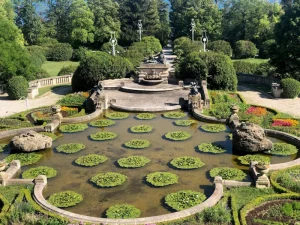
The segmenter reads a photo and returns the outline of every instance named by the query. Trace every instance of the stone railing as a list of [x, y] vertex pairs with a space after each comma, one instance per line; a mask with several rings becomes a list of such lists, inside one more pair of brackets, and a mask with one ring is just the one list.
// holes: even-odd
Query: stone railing
[[257, 75], [247, 74], [237, 74], [238, 82], [241, 83], [249, 83], [254, 84], [265, 85], [271, 87], [272, 85], [272, 83], [280, 83], [280, 80], [275, 78], [269, 77], [265, 77]]
[[31, 87], [35, 86], [39, 88], [47, 86], [51, 86], [61, 84], [71, 83], [72, 78], [73, 74], [71, 74], [69, 75], [59, 76], [46, 78], [35, 80], [29, 82], [29, 87]]

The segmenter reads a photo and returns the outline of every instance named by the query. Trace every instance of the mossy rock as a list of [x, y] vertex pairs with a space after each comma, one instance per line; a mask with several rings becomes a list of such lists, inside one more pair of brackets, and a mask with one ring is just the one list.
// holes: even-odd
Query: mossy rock
[[285, 143], [274, 143], [272, 149], [270, 151], [266, 151], [265, 153], [275, 155], [286, 156], [296, 154], [298, 151], [297, 147], [293, 145]]
[[176, 120], [175, 123], [176, 125], [181, 126], [189, 126], [196, 123], [198, 121], [192, 120]]
[[166, 134], [165, 135], [166, 138], [172, 140], [176, 141], [180, 141], [185, 140], [191, 137], [191, 134], [187, 132], [181, 131], [176, 131], [174, 132], [169, 132]]
[[85, 145], [80, 143], [70, 143], [68, 144], [63, 144], [59, 146], [56, 148], [57, 152], [61, 152], [69, 154], [75, 153], [79, 151], [84, 149], [85, 147]]
[[95, 127], [106, 127], [114, 125], [116, 122], [112, 120], [108, 119], [98, 119], [100, 120], [95, 120], [90, 122], [89, 125]]
[[118, 186], [122, 184], [126, 181], [127, 178], [128, 177], [119, 173], [112, 172], [108, 172], [106, 173], [100, 173], [94, 176], [90, 179], [94, 184], [100, 187], [113, 187]]
[[142, 156], [131, 156], [126, 158], [122, 158], [118, 160], [117, 161], [118, 165], [125, 168], [137, 168], [145, 166], [146, 164], [150, 162], [151, 161], [147, 158]]
[[146, 177], [146, 181], [152, 185], [158, 187], [166, 186], [169, 185], [173, 184], [178, 183], [178, 177], [176, 174], [168, 172], [153, 172], [155, 173], [148, 174]]
[[140, 149], [146, 148], [150, 146], [150, 142], [148, 140], [142, 139], [133, 139], [123, 144], [125, 145], [125, 146], [129, 148]]
[[38, 133], [52, 138], [53, 141], [62, 136], [63, 135], [58, 136], [53, 133], [47, 132], [40, 132]]
[[106, 113], [105, 116], [110, 119], [116, 120], [125, 119], [129, 117], [129, 114], [124, 112], [113, 112], [111, 113]]
[[39, 175], [45, 175], [48, 179], [56, 176], [57, 175], [57, 171], [53, 168], [45, 166], [38, 166], [40, 167], [32, 168], [27, 170], [22, 173], [22, 178], [24, 179], [28, 179], [35, 178]]
[[139, 217], [141, 213], [140, 210], [135, 207], [135, 206], [127, 204], [117, 204], [119, 205], [110, 206], [106, 212], [106, 216], [109, 218], [120, 219], [137, 218]]
[[184, 190], [169, 194], [165, 197], [165, 203], [173, 209], [177, 211], [179, 211], [192, 207], [201, 203], [206, 199], [206, 196], [200, 192], [193, 191], [189, 190]]
[[130, 128], [130, 131], [134, 133], [148, 133], [152, 131], [153, 127], [148, 125], [136, 125], [138, 126], [134, 126]]
[[200, 143], [202, 144], [198, 145], [198, 149], [200, 152], [204, 152], [216, 154], [222, 153], [226, 152], [226, 149], [222, 147], [215, 145], [211, 143]]
[[214, 133], [221, 132], [226, 130], [226, 126], [221, 124], [208, 124], [201, 126], [202, 129], [208, 132], [212, 132]]
[[226, 167], [217, 167], [212, 169], [211, 168], [210, 173], [209, 171], [211, 177], [221, 176], [223, 180], [235, 180], [239, 181], [244, 179], [246, 176], [246, 175], [242, 170], [234, 168]]
[[75, 160], [75, 163], [82, 166], [89, 167], [98, 165], [104, 162], [108, 159], [106, 156], [94, 154], [88, 154], [90, 155], [82, 156], [80, 157]]
[[180, 169], [194, 169], [202, 167], [206, 164], [202, 162], [200, 158], [194, 157], [182, 156], [184, 157], [179, 157], [174, 159], [170, 161], [170, 164], [174, 167]]
[[182, 112], [167, 112], [163, 114], [164, 117], [174, 119], [178, 119], [182, 118], [186, 116], [186, 114]]
[[243, 156], [238, 157], [238, 161], [239, 160], [241, 164], [246, 165], [250, 165], [251, 161], [257, 161], [259, 163], [270, 164], [270, 158], [267, 156], [265, 156], [257, 154], [251, 155], [252, 154], [248, 154]]
[[64, 133], [72, 133], [79, 132], [83, 131], [88, 128], [87, 124], [83, 124], [79, 123], [78, 124], [74, 124], [60, 125], [59, 130]]
[[141, 113], [137, 115], [136, 114], [136, 118], [142, 120], [150, 120], [155, 118], [157, 116], [155, 114], [149, 113]]
[[12, 154], [6, 157], [5, 160], [8, 164], [9, 163], [14, 160], [20, 160], [21, 166], [24, 166], [36, 163], [37, 162], [41, 159], [43, 155], [35, 153], [15, 153], [17, 154]]
[[117, 134], [113, 132], [98, 132], [94, 134], [89, 135], [91, 136], [89, 137], [93, 140], [98, 141], [110, 140], [113, 139], [117, 137]]
[[73, 191], [62, 191], [64, 192], [60, 192], [50, 195], [49, 199], [48, 197], [48, 202], [57, 207], [64, 208], [76, 205], [82, 201], [83, 199], [82, 195], [79, 194]]

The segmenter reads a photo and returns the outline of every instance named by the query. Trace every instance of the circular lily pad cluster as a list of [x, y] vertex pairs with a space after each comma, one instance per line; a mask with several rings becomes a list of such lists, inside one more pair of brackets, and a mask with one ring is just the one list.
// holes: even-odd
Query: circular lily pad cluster
[[182, 118], [186, 116], [186, 114], [182, 112], [167, 112], [162, 115], [167, 118], [178, 119]]
[[42, 155], [41, 154], [31, 153], [18, 153], [16, 154], [12, 154], [6, 157], [5, 160], [8, 164], [9, 163], [14, 160], [19, 160], [22, 166], [29, 165], [38, 162], [42, 157]]
[[177, 211], [183, 210], [194, 206], [203, 202], [206, 198], [207, 197], [203, 194], [199, 192], [188, 190], [184, 190], [169, 194], [165, 197], [165, 203], [172, 208]]
[[56, 176], [57, 175], [57, 171], [53, 168], [45, 166], [38, 166], [40, 167], [32, 168], [27, 170], [22, 173], [22, 178], [24, 179], [28, 179], [35, 178], [39, 175], [44, 175], [48, 178], [51, 178]]
[[155, 118], [157, 116], [155, 114], [149, 113], [141, 113], [137, 115], [136, 118], [142, 120], [150, 120]]
[[215, 145], [211, 143], [203, 143], [199, 145], [198, 146], [198, 150], [202, 152], [214, 153], [215, 154], [226, 152], [226, 149], [222, 147]]
[[194, 120], [176, 120], [175, 123], [176, 125], [181, 126], [189, 126], [197, 122]]
[[242, 170], [234, 168], [226, 167], [217, 167], [210, 170], [210, 176], [212, 177], [221, 176], [223, 179], [228, 180], [239, 180], [237, 181], [243, 180], [246, 176], [246, 175]]
[[148, 125], [136, 125], [138, 126], [134, 126], [130, 128], [130, 131], [136, 133], [147, 133], [152, 131], [153, 127]]
[[142, 139], [133, 139], [123, 144], [125, 145], [125, 146], [129, 148], [140, 149], [145, 148], [150, 146], [150, 142], [148, 140]]
[[129, 116], [129, 114], [124, 112], [113, 112], [111, 113], [106, 113], [105, 116], [110, 119], [116, 120], [128, 118]]
[[116, 122], [112, 120], [108, 119], [98, 119], [100, 120], [95, 120], [90, 122], [89, 125], [95, 127], [106, 127], [114, 125]]
[[258, 163], [262, 163], [269, 164], [270, 162], [270, 158], [266, 156], [256, 154], [254, 155], [249, 154], [242, 156], [238, 157], [238, 161], [239, 160], [241, 164], [246, 165], [250, 165], [251, 161], [257, 161]]
[[108, 159], [106, 156], [94, 154], [88, 154], [90, 155], [82, 156], [80, 157], [75, 160], [75, 163], [79, 165], [89, 167], [98, 165], [104, 162]]
[[173, 184], [178, 183], [178, 177], [176, 174], [168, 172], [153, 172], [155, 173], [151, 173], [146, 176], [146, 181], [154, 186], [160, 187], [169, 185]]
[[85, 147], [85, 145], [80, 143], [70, 143], [68, 144], [63, 144], [59, 146], [56, 148], [57, 152], [61, 152], [69, 154], [75, 153], [79, 151], [84, 149]]
[[79, 194], [73, 191], [64, 191], [62, 192], [56, 193], [51, 195], [48, 200], [48, 202], [55, 206], [62, 208], [73, 206], [81, 202], [83, 199], [82, 195]]
[[127, 178], [128, 177], [119, 173], [112, 172], [108, 172], [106, 173], [100, 173], [94, 176], [90, 179], [94, 184], [100, 187], [111, 187], [118, 186], [125, 182]]
[[182, 156], [184, 157], [179, 157], [172, 160], [171, 160], [170, 164], [174, 167], [180, 169], [194, 169], [199, 168], [205, 165], [206, 164], [202, 162], [201, 159], [197, 158], [198, 157], [194, 157]]
[[191, 137], [191, 134], [187, 132], [181, 131], [177, 131], [173, 132], [167, 132], [169, 133], [165, 134], [165, 137], [171, 140], [178, 141], [185, 140]]
[[202, 129], [209, 132], [213, 132], [215, 133], [219, 132], [224, 131], [226, 130], [226, 126], [221, 124], [207, 124], [200, 127], [202, 128]]
[[112, 206], [106, 211], [106, 216], [109, 218], [123, 219], [130, 218], [135, 218], [139, 217], [141, 213], [140, 210], [135, 207], [135, 206], [127, 204], [120, 204]]
[[142, 156], [129, 156], [131, 157], [123, 158], [122, 158], [118, 160], [117, 161], [119, 165], [119, 166], [127, 168], [136, 168], [145, 166], [146, 164], [150, 162], [151, 161], [147, 158]]
[[113, 139], [117, 137], [117, 134], [113, 132], [98, 132], [94, 134], [89, 135], [91, 136], [89, 137], [93, 140], [100, 141], [109, 140]]
[[74, 124], [60, 125], [59, 130], [62, 132], [69, 133], [73, 133], [83, 131], [88, 128], [87, 124], [83, 124], [79, 123], [78, 124]]
[[293, 145], [285, 143], [274, 143], [272, 148], [271, 150], [266, 152], [266, 153], [274, 155], [278, 155], [285, 156], [296, 154], [298, 151], [297, 147]]

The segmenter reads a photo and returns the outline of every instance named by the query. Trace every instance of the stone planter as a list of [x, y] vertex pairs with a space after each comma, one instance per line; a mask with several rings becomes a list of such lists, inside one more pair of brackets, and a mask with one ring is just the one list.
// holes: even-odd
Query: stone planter
[[263, 174], [267, 174], [270, 170], [270, 165], [264, 165], [256, 164], [255, 166], [258, 173]]

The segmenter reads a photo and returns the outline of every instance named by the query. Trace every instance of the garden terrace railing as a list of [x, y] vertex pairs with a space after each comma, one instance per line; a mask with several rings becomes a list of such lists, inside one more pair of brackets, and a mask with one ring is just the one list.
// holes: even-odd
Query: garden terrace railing
[[71, 83], [72, 78], [73, 74], [69, 74], [71, 75], [67, 75], [54, 77], [45, 78], [31, 81], [30, 83], [29, 81], [29, 86], [31, 87], [35, 86], [39, 88], [47, 86], [51, 86], [60, 84]]

